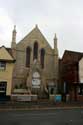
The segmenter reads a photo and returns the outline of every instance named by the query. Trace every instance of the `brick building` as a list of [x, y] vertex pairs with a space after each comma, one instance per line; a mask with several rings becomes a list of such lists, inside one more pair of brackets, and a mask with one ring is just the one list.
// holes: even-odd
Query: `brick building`
[[60, 64], [59, 69], [60, 78], [59, 80], [60, 86], [59, 84], [60, 88], [59, 88], [62, 92], [63, 93], [67, 94], [71, 92], [71, 94], [72, 92], [73, 94], [72, 89], [75, 90], [74, 92], [75, 94], [75, 91], [78, 91], [74, 89], [78, 89], [74, 86], [78, 86], [77, 85], [79, 82], [79, 60], [82, 58], [83, 54], [83, 53], [77, 52], [66, 50], [65, 51], [63, 55], [62, 59], [59, 60], [59, 66]]

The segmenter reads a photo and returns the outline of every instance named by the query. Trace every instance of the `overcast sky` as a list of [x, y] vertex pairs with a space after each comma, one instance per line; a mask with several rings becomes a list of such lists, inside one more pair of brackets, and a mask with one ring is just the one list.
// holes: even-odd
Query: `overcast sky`
[[61, 57], [65, 49], [83, 52], [83, 0], [0, 0], [0, 46], [3, 45], [10, 47], [11, 44], [11, 40], [13, 27], [15, 24], [17, 28], [17, 43], [27, 34], [35, 27], [35, 24], [38, 24], [38, 26], [41, 31], [44, 35], [52, 47], [53, 47], [53, 42], [54, 34], [56, 33], [58, 40], [59, 56]]

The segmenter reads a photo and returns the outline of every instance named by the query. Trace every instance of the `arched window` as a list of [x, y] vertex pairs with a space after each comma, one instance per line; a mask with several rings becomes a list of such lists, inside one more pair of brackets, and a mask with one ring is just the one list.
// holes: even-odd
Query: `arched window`
[[38, 43], [36, 41], [34, 44], [33, 57], [33, 59], [37, 59], [38, 57]]
[[26, 52], [26, 67], [30, 67], [30, 61], [31, 49], [30, 47], [27, 47]]
[[44, 61], [45, 51], [42, 47], [41, 51], [40, 56], [41, 67], [44, 68]]

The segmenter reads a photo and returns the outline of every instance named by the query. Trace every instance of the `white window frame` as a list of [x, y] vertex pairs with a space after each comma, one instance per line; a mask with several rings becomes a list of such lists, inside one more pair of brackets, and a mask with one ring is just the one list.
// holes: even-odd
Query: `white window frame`
[[0, 61], [0, 70], [5, 70], [6, 68], [6, 62], [4, 61]]

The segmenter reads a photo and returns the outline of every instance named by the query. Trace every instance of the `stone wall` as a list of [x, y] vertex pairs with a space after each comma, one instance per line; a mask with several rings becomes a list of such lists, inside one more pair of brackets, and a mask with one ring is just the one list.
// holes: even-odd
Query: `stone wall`
[[[55, 84], [57, 83], [58, 77], [58, 55], [55, 56], [56, 52], [54, 54], [54, 48], [53, 50], [47, 41], [38, 28], [39, 27], [35, 27], [32, 31], [19, 42], [16, 46], [16, 61], [15, 68], [14, 73], [15, 71], [14, 75], [15, 77], [13, 78], [14, 84], [18, 84], [22, 82], [24, 80], [25, 83], [26, 81], [27, 86], [31, 88], [32, 88], [32, 76], [33, 72], [38, 71], [41, 77], [41, 85], [42, 83], [41, 88], [42, 88], [41, 91], [45, 88], [48, 83], [46, 82], [53, 81], [55, 79], [56, 79]], [[34, 42], [37, 41], [38, 45], [38, 58], [36, 64], [34, 64], [33, 56], [33, 52]], [[27, 68], [26, 65], [26, 48], [29, 46], [31, 49], [31, 55], [30, 64], [30, 68]], [[40, 51], [43, 47], [44, 48], [45, 52], [44, 69], [41, 68], [40, 57]]]

